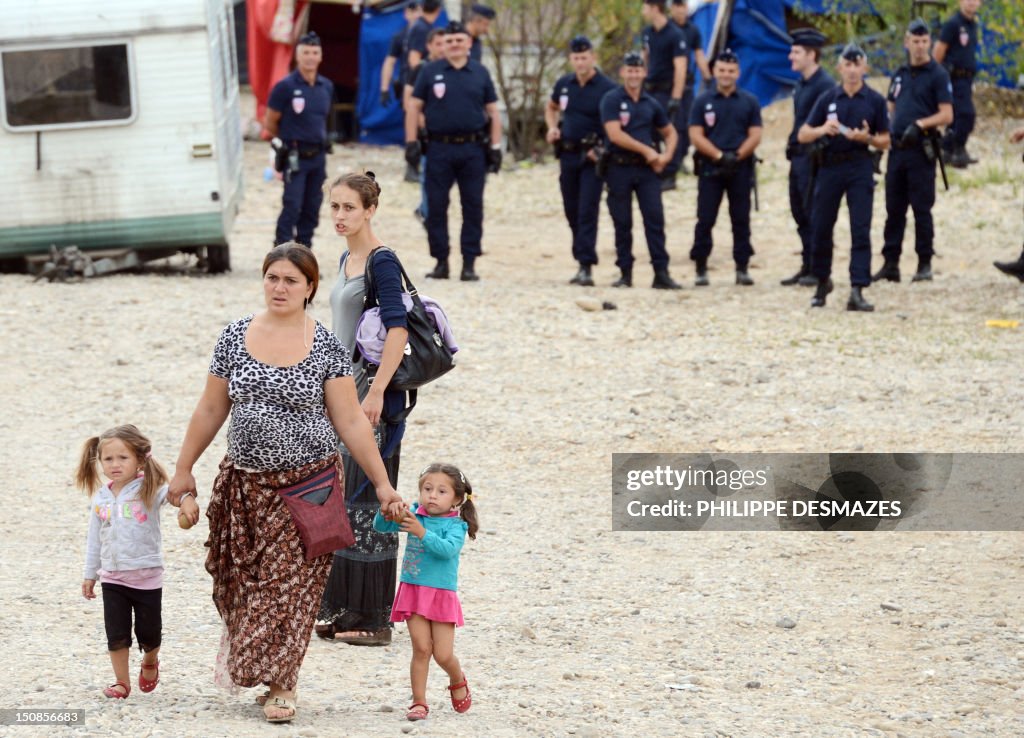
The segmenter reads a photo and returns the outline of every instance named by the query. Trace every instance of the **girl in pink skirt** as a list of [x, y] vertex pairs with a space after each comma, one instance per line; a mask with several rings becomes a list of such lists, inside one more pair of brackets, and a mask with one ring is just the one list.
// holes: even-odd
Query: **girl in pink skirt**
[[468, 711], [472, 703], [469, 687], [454, 650], [455, 627], [465, 625], [457, 592], [457, 578], [460, 554], [466, 535], [474, 539], [479, 526], [473, 501], [471, 485], [459, 469], [449, 464], [435, 463], [424, 469], [419, 478], [419, 504], [399, 523], [388, 521], [378, 511], [373, 527], [380, 532], [402, 531], [409, 534], [398, 588], [391, 616], [393, 622], [406, 621], [413, 646], [410, 673], [414, 700], [406, 715], [409, 721], [426, 719], [430, 710], [425, 699], [430, 656], [447, 672], [450, 681], [449, 690], [453, 707], [459, 714]]

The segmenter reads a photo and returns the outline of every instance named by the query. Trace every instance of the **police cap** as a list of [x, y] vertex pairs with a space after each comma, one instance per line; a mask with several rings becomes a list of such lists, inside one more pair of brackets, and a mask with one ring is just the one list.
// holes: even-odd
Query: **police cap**
[[926, 22], [920, 18], [915, 18], [909, 23], [907, 30], [907, 34], [918, 36], [929, 35], [930, 30]]
[[716, 54], [712, 60], [712, 66], [719, 61], [727, 63], [739, 64], [739, 57], [729, 47]]
[[842, 59], [856, 63], [866, 58], [866, 53], [856, 42], [850, 42], [843, 48], [840, 56]]
[[638, 51], [630, 51], [625, 54], [622, 61], [622, 65], [628, 67], [644, 67], [645, 65], [643, 55]]
[[811, 48], [820, 48], [824, 46], [826, 42], [826, 37], [819, 30], [812, 28], [798, 28], [790, 32], [791, 44]]
[[470, 9], [472, 14], [481, 17], [492, 20], [495, 18], [496, 14], [495, 10], [485, 4], [472, 4]]
[[321, 40], [317, 33], [313, 31], [309, 31], [309, 32], [300, 37], [298, 41], [298, 45], [317, 46], [317, 47], [321, 46]]
[[569, 48], [572, 53], [581, 53], [592, 49], [593, 47], [592, 43], [588, 37], [584, 35], [577, 35], [570, 40]]
[[444, 29], [446, 35], [461, 34], [469, 34], [464, 25], [464, 24], [456, 20], [451, 20]]

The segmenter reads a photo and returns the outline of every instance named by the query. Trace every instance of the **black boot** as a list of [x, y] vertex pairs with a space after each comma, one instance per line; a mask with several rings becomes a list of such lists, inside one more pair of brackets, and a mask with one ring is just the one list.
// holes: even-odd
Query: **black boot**
[[426, 274], [426, 278], [431, 279], [448, 279], [450, 275], [448, 260], [446, 259], [438, 259], [434, 269]]
[[574, 284], [582, 286], [594, 286], [594, 281], [592, 277], [591, 268], [592, 268], [590, 264], [580, 264], [579, 270], [573, 278], [569, 280], [569, 284]]
[[1008, 262], [993, 262], [995, 267], [1005, 274], [1015, 277], [1022, 282], [1024, 282], [1024, 250], [1016, 261]]
[[463, 257], [463, 264], [460, 275], [460, 281], [467, 282], [479, 281], [480, 278], [474, 270], [474, 259], [469, 257]]
[[874, 306], [866, 301], [862, 294], [862, 287], [854, 286], [851, 290], [846, 309], [849, 311], [856, 311], [869, 312], [874, 311]]
[[[780, 283], [783, 286], [791, 286], [799, 284], [802, 284], [801, 279], [810, 276], [810, 271], [808, 266], [801, 266], [800, 270], [791, 277], [781, 280]], [[817, 280], [812, 278], [812, 284], [817, 285]]]
[[707, 259], [696, 259], [696, 271], [695, 286], [709, 286], [709, 281], [707, 275]]
[[831, 279], [818, 280], [815, 294], [811, 301], [811, 307], [824, 307], [826, 304], [827, 295], [833, 291], [834, 286]]
[[883, 266], [872, 278], [873, 282], [884, 280], [899, 283], [901, 280], [898, 261], [886, 260]]
[[959, 146], [954, 148], [948, 159], [948, 164], [955, 168], [962, 169], [966, 169], [970, 162], [968, 154], [963, 146]]
[[742, 266], [737, 265], [736, 272], [735, 282], [737, 285], [750, 286], [754, 285], [754, 280], [750, 276], [746, 265]]
[[916, 271], [912, 278], [912, 282], [928, 281], [932, 281], [933, 277], [931, 268], [930, 261], [926, 261], [920, 260]]
[[682, 286], [673, 280], [669, 274], [667, 268], [655, 270], [654, 277], [651, 287], [657, 289], [677, 290], [682, 289]]
[[618, 288], [628, 288], [633, 286], [632, 277], [632, 267], [620, 269], [621, 273], [620, 277], [610, 286]]

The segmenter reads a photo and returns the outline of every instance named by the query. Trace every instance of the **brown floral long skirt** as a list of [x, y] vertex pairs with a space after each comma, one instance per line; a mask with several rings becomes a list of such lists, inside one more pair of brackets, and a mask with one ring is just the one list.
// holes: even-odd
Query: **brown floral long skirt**
[[213, 580], [213, 600], [226, 628], [226, 669], [232, 683], [245, 688], [274, 682], [289, 690], [295, 688], [332, 561], [330, 553], [307, 563], [298, 532], [287, 509], [275, 490], [293, 484], [335, 463], [340, 476], [344, 473], [337, 454], [295, 469], [276, 472], [247, 472], [236, 469], [229, 459], [222, 460], [207, 512], [210, 529], [206, 567]]

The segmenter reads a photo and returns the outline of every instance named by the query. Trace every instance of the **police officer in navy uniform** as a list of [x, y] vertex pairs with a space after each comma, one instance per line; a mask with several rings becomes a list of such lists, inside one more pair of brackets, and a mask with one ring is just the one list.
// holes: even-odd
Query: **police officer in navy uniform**
[[275, 85], [270, 93], [265, 119], [265, 128], [270, 135], [281, 140], [288, 153], [288, 163], [284, 168], [284, 188], [281, 213], [277, 222], [275, 244], [294, 241], [311, 247], [313, 234], [319, 219], [319, 211], [323, 197], [322, 185], [326, 177], [327, 123], [334, 101], [334, 90], [332, 82], [317, 72], [322, 60], [321, 41], [314, 31], [300, 37], [295, 51], [296, 69]]
[[427, 37], [441, 13], [442, 7], [441, 0], [422, 0], [420, 17], [413, 23], [405, 37], [405, 49], [404, 47], [406, 69], [412, 69], [418, 66], [427, 56]]
[[553, 145], [560, 164], [560, 186], [565, 214], [572, 233], [572, 254], [580, 267], [569, 283], [593, 287], [592, 267], [598, 262], [596, 247], [598, 219], [603, 183], [596, 171], [597, 147], [603, 137], [600, 104], [604, 95], [617, 86], [613, 81], [596, 68], [596, 57], [590, 39], [581, 35], [571, 39], [569, 59], [574, 71], [559, 78], [556, 82], [545, 108], [546, 140]]
[[696, 264], [696, 286], [708, 286], [707, 261], [713, 247], [712, 232], [723, 197], [727, 193], [733, 238], [733, 256], [736, 272], [736, 284], [748, 286], [754, 283], [748, 272], [749, 261], [754, 252], [750, 240], [751, 193], [754, 180], [754, 153], [761, 140], [762, 122], [760, 106], [756, 97], [736, 86], [740, 71], [740, 59], [729, 49], [725, 49], [712, 60], [711, 69], [717, 88], [701, 94], [694, 101], [689, 122], [689, 137], [695, 148], [695, 172], [698, 176], [697, 220], [690, 257]]
[[483, 37], [487, 35], [490, 23], [496, 16], [495, 11], [487, 5], [475, 3], [471, 5], [465, 26], [471, 37], [470, 58], [478, 63], [482, 62], [483, 52]]
[[786, 157], [790, 162], [789, 183], [789, 198], [791, 211], [801, 243], [801, 267], [793, 276], [781, 280], [782, 285], [815, 286], [817, 281], [811, 273], [811, 221], [810, 214], [811, 160], [806, 147], [798, 142], [797, 135], [819, 96], [835, 87], [835, 82], [820, 65], [821, 49], [827, 39], [822, 33], [812, 28], [799, 28], [791, 32], [792, 45], [789, 55], [792, 70], [801, 75], [793, 94], [794, 114], [794, 123], [787, 142]]
[[[670, 162], [677, 140], [676, 133], [661, 105], [642, 88], [646, 71], [643, 55], [638, 52], [629, 52], [624, 57], [620, 72], [623, 84], [606, 93], [600, 103], [601, 119], [608, 142], [606, 181], [608, 191], [607, 206], [615, 228], [616, 264], [620, 270], [620, 278], [612, 285], [616, 287], [632, 287], [634, 258], [632, 254], [632, 196], [635, 191], [643, 220], [647, 244], [654, 273], [652, 287], [656, 289], [681, 289], [680, 285], [673, 281], [668, 270], [669, 257], [666, 248], [665, 223], [659, 174]], [[665, 149], [659, 153], [654, 144], [655, 131], [663, 137]]]
[[445, 279], [449, 277], [449, 234], [447, 216], [451, 186], [458, 182], [463, 219], [460, 241], [462, 260], [461, 281], [476, 281], [475, 261], [481, 252], [485, 177], [487, 172], [497, 173], [500, 169], [502, 129], [495, 90], [490, 74], [484, 66], [469, 59], [469, 35], [461, 23], [453, 20], [445, 29], [445, 59], [431, 62], [420, 71], [405, 118], [406, 160], [412, 167], [418, 164], [423, 150], [417, 136], [419, 116], [423, 112], [426, 127], [428, 154], [425, 166], [425, 185], [428, 201], [427, 228], [430, 253], [438, 261], [428, 278]]
[[420, 15], [420, 9], [419, 0], [405, 0], [403, 12], [407, 23], [393, 35], [389, 43], [389, 49], [382, 66], [380, 80], [380, 106], [385, 108], [393, 97], [401, 104], [403, 87], [409, 71], [406, 66], [407, 58], [405, 51], [406, 39], [412, 27]]
[[685, 86], [679, 110], [674, 121], [679, 137], [673, 164], [677, 170], [685, 171], [685, 159], [689, 146], [688, 123], [694, 97], [695, 73], [699, 68], [704, 84], [708, 83], [712, 77], [706, 56], [703, 50], [703, 42], [701, 32], [689, 19], [689, 9], [687, 0], [671, 0], [669, 10], [671, 20], [683, 33], [688, 52]]
[[[666, 110], [671, 124], [675, 127], [685, 87], [689, 52], [684, 34], [667, 16], [666, 0], [643, 0], [642, 13], [644, 20], [650, 24], [643, 31], [644, 56], [648, 67], [644, 88]], [[676, 177], [681, 159], [674, 157], [660, 174], [663, 190], [676, 189]]]
[[871, 284], [870, 266], [871, 254], [870, 232], [874, 185], [872, 156], [868, 146], [883, 150], [889, 147], [889, 125], [885, 99], [865, 84], [864, 79], [868, 68], [865, 51], [852, 42], [841, 53], [838, 69], [841, 82], [818, 99], [798, 134], [798, 141], [804, 145], [824, 141], [812, 206], [812, 273], [819, 280], [811, 307], [824, 307], [827, 296], [833, 289], [831, 277], [834, 227], [842, 198], [845, 193], [849, 213], [852, 247], [850, 264], [851, 291], [846, 310], [870, 312], [875, 308], [863, 298], [862, 290]]
[[915, 248], [918, 258], [918, 268], [911, 281], [918, 282], [932, 279], [931, 262], [933, 254], [934, 228], [931, 211], [935, 201], [936, 189], [936, 158], [941, 155], [937, 128], [953, 121], [952, 95], [949, 74], [930, 55], [931, 39], [927, 23], [917, 18], [909, 26], [903, 42], [909, 56], [909, 64], [900, 67], [892, 78], [888, 94], [888, 101], [892, 132], [892, 148], [889, 154], [885, 183], [887, 217], [884, 230], [883, 266], [872, 279], [900, 282], [899, 262], [906, 223], [907, 205], [913, 209], [915, 223]]
[[[1003, 262], [997, 261], [993, 263], [995, 267], [1005, 274], [1015, 277], [1022, 282], [1024, 282], [1024, 250], [1023, 248], [1018, 260]], [[1012, 131], [1010, 138], [1011, 143], [1019, 143], [1024, 141], [1024, 125]]]
[[941, 64], [945, 64], [952, 79], [953, 91], [953, 123], [943, 141], [943, 147], [947, 155], [947, 160], [953, 167], [964, 168], [977, 161], [966, 152], [966, 144], [975, 124], [976, 113], [972, 97], [973, 80], [977, 69], [976, 53], [978, 44], [978, 25], [976, 15], [982, 0], [960, 0], [959, 9], [942, 27], [934, 52], [934, 59]]

